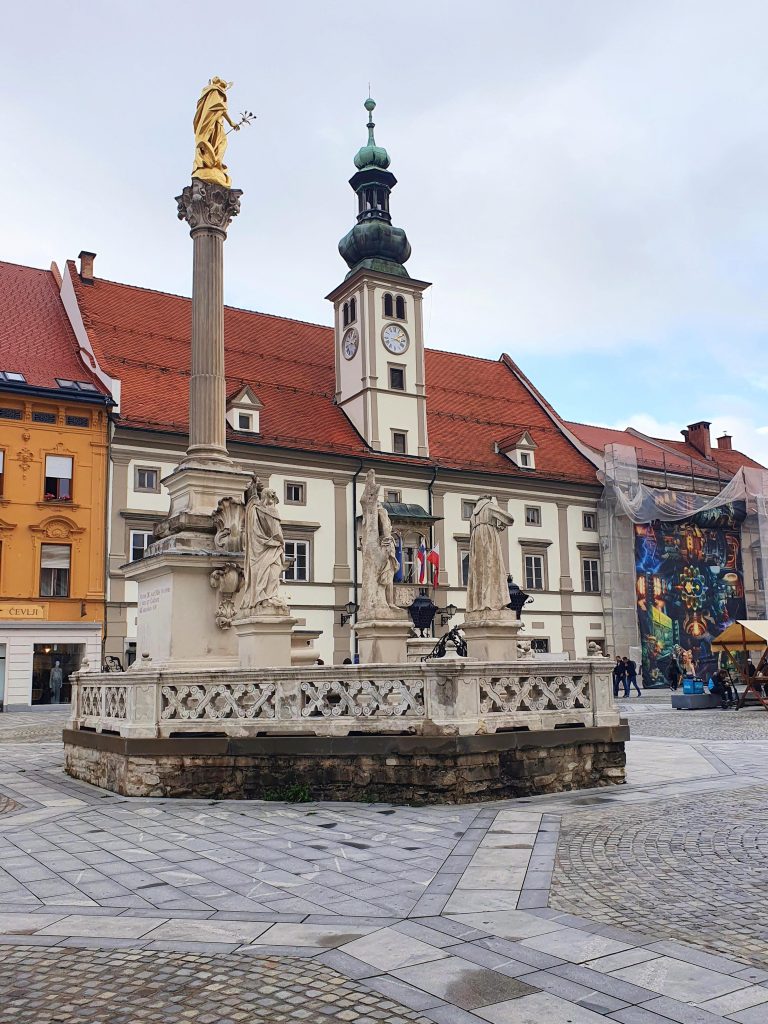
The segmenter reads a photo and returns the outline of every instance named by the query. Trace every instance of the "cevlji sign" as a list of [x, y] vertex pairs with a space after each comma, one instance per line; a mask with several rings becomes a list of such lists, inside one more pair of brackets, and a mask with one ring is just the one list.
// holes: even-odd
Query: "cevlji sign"
[[0, 602], [0, 619], [15, 621], [34, 620], [43, 620], [47, 619], [48, 606], [45, 604], [16, 604], [8, 602]]

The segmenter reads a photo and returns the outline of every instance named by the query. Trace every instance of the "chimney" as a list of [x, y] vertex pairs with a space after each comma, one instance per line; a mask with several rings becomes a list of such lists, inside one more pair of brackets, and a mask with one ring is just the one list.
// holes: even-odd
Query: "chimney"
[[717, 438], [717, 448], [721, 450], [732, 451], [732, 437], [725, 432], [722, 436]]
[[711, 459], [710, 422], [706, 421], [700, 421], [688, 425], [687, 430], [681, 431], [687, 442], [692, 445], [695, 449], [707, 459]]
[[86, 284], [94, 284], [94, 262], [96, 257], [96, 253], [83, 250], [79, 254], [80, 265], [79, 274], [81, 281]]

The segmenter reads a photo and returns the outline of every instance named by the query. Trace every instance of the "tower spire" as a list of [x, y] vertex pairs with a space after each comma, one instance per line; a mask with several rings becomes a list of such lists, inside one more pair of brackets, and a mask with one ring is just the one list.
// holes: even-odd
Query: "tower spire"
[[389, 170], [390, 159], [386, 149], [375, 143], [373, 114], [376, 104], [370, 95], [363, 103], [368, 115], [368, 141], [355, 155], [354, 161], [357, 171], [348, 182], [358, 196], [357, 223], [339, 243], [339, 251], [350, 268], [350, 274], [361, 268], [365, 268], [404, 277], [409, 276], [403, 265], [410, 258], [411, 248], [403, 229], [392, 226], [389, 205], [390, 193], [398, 181]]

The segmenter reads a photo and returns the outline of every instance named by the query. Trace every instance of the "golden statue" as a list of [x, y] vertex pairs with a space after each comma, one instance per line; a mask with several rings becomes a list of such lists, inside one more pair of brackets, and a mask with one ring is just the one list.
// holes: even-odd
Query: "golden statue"
[[198, 101], [193, 124], [195, 135], [195, 158], [191, 177], [216, 183], [226, 187], [231, 187], [231, 180], [223, 160], [227, 144], [224, 122], [228, 123], [232, 129], [239, 131], [241, 124], [233, 122], [228, 113], [226, 91], [234, 83], [228, 83], [220, 78], [214, 76], [203, 89]]

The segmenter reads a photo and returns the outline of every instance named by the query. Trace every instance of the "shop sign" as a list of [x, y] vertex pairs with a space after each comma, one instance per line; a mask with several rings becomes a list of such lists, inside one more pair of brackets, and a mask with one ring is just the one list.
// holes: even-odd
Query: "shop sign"
[[48, 606], [45, 604], [30, 604], [6, 602], [0, 602], [0, 619], [15, 621], [36, 620], [45, 620], [48, 616]]

